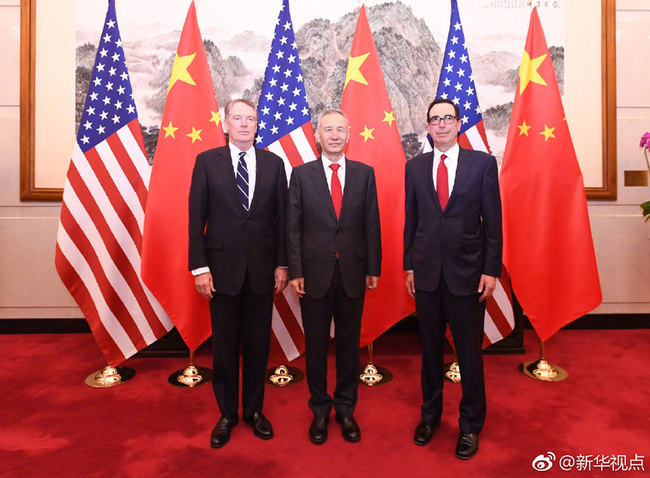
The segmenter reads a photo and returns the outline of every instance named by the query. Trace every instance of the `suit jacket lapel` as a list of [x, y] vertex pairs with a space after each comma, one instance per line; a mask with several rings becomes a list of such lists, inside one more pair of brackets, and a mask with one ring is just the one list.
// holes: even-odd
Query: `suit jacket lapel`
[[249, 213], [252, 213], [254, 209], [259, 202], [258, 196], [260, 196], [257, 191], [261, 191], [260, 187], [264, 187], [265, 180], [269, 178], [270, 173], [267, 173], [268, 162], [261, 160], [264, 153], [260, 149], [255, 149], [256, 172], [255, 177], [255, 190], [250, 204]]
[[471, 160], [469, 157], [469, 151], [459, 147], [458, 161], [455, 179], [454, 182], [454, 187], [451, 193], [447, 207], [449, 207], [458, 195], [456, 191], [460, 188], [467, 177], [471, 167]]
[[232, 164], [232, 160], [230, 154], [230, 150], [227, 146], [217, 151], [217, 163], [219, 171], [219, 179], [223, 182], [225, 191], [232, 202], [234, 208], [243, 214], [247, 214], [247, 213], [242, 204]]
[[428, 154], [424, 162], [424, 169], [422, 172], [423, 176], [427, 185], [427, 189], [430, 193], [432, 202], [433, 202], [441, 213], [442, 211], [433, 179], [433, 173], [434, 175], [433, 167], [434, 155], [433, 151], [426, 154]]
[[327, 182], [327, 178], [325, 174], [322, 159], [319, 157], [318, 159], [309, 163], [311, 166], [311, 176], [316, 190], [333, 220], [337, 220], [331, 196]]
[[358, 183], [358, 171], [356, 165], [350, 161], [346, 160], [345, 177], [345, 185], [343, 193], [341, 212], [339, 219], [339, 223], [341, 221], [345, 212], [349, 207], [350, 202], [353, 201], [353, 197], [356, 191]]

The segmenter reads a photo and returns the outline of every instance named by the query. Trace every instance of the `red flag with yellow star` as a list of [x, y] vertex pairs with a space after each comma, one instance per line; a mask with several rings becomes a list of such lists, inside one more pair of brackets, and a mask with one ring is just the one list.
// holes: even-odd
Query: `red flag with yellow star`
[[381, 275], [377, 289], [366, 292], [361, 333], [361, 346], [367, 345], [389, 328], [414, 310], [414, 304], [405, 287], [405, 277], [402, 268], [401, 253], [403, 246], [405, 164], [406, 160], [377, 52], [366, 14], [365, 6], [361, 6], [350, 55], [342, 98], [341, 109], [349, 116], [350, 136], [345, 157], [365, 163], [373, 167], [375, 172], [380, 213], [383, 256]]
[[190, 350], [194, 350], [212, 334], [208, 302], [196, 292], [193, 278], [188, 269], [188, 198], [193, 168], [197, 154], [208, 149], [225, 145], [225, 141], [207, 59], [197, 21], [195, 6], [192, 1], [186, 17], [172, 70], [151, 176], [146, 208], [142, 252], [142, 279], [167, 312]]
[[503, 261], [510, 273], [513, 290], [541, 340], [546, 340], [567, 323], [591, 311], [601, 303], [602, 297], [590, 226], [583, 180], [569, 131], [551, 58], [536, 8], [532, 11], [525, 49], [522, 60], [500, 177], [503, 217], [504, 248]]

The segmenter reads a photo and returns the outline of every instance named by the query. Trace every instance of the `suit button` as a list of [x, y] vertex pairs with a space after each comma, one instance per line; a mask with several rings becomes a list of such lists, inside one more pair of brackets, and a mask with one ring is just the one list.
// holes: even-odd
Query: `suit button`
[[331, 256], [336, 257], [337, 257], [337, 253], [335, 252], [331, 252]]

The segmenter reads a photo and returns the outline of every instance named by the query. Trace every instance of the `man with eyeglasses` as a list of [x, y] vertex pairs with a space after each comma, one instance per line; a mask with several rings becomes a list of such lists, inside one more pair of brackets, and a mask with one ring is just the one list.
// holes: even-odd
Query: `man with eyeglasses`
[[427, 115], [428, 131], [434, 141], [434, 151], [414, 157], [406, 165], [406, 205], [404, 239], [404, 268], [407, 272], [406, 285], [408, 292], [415, 297], [417, 315], [422, 338], [422, 362], [421, 381], [423, 400], [420, 422], [415, 429], [414, 443], [423, 446], [430, 442], [441, 420], [443, 397], [443, 350], [446, 322], [451, 330], [461, 372], [462, 398], [460, 402], [459, 434], [455, 455], [461, 459], [470, 459], [478, 450], [478, 437], [485, 421], [486, 405], [482, 352], [485, 300], [492, 295], [501, 271], [502, 240], [500, 195], [496, 159], [488, 153], [460, 148], [457, 139], [462, 126], [458, 105], [447, 99], [436, 99], [429, 106]]
[[198, 155], [193, 173], [189, 197], [189, 269], [194, 276], [197, 292], [209, 301], [212, 324], [213, 366], [213, 390], [222, 415], [211, 433], [211, 446], [218, 449], [228, 442], [232, 428], [238, 423], [239, 387], [239, 349], [242, 342], [242, 397], [243, 419], [252, 426], [255, 436], [262, 439], [273, 438], [272, 425], [262, 413], [265, 376], [270, 344], [273, 293], [282, 291], [289, 283], [285, 251], [285, 221], [287, 186], [283, 160], [276, 155], [253, 146], [257, 125], [256, 106], [246, 99], [234, 99], [225, 105], [225, 123], [229, 136], [227, 146], [209, 150]]

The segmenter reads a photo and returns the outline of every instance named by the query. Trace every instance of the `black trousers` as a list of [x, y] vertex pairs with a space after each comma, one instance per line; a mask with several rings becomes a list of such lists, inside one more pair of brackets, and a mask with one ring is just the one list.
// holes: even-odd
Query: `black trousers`
[[[353, 299], [347, 295], [342, 286], [339, 268], [337, 263], [330, 290], [324, 297], [317, 299], [311, 298], [306, 295], [300, 300], [306, 347], [306, 373], [310, 396], [308, 404], [316, 417], [328, 417], [333, 405], [338, 414], [346, 418], [353, 414], [357, 402], [360, 367], [360, 357], [359, 344], [364, 295]], [[333, 398], [327, 393], [327, 357], [332, 317], [335, 325], [336, 361], [336, 386]]]
[[262, 411], [264, 394], [265, 374], [269, 355], [273, 296], [273, 291], [262, 294], [253, 293], [247, 276], [241, 291], [236, 295], [215, 294], [210, 302], [212, 327], [213, 363], [213, 390], [222, 415], [233, 420], [238, 417], [239, 389], [239, 363], [240, 341], [242, 346], [242, 404], [244, 417], [250, 417], [253, 413]]
[[422, 361], [421, 380], [423, 400], [421, 411], [422, 421], [431, 422], [442, 415], [444, 374], [443, 367], [443, 352], [446, 322], [450, 326], [458, 359], [461, 375], [462, 397], [459, 407], [460, 414], [459, 423], [460, 431], [464, 433], [480, 433], [485, 420], [486, 404], [482, 349], [485, 303], [478, 301], [479, 294], [468, 296], [456, 296], [450, 293], [442, 277], [439, 286], [434, 292], [416, 290], [415, 297], [417, 314], [422, 340]]

